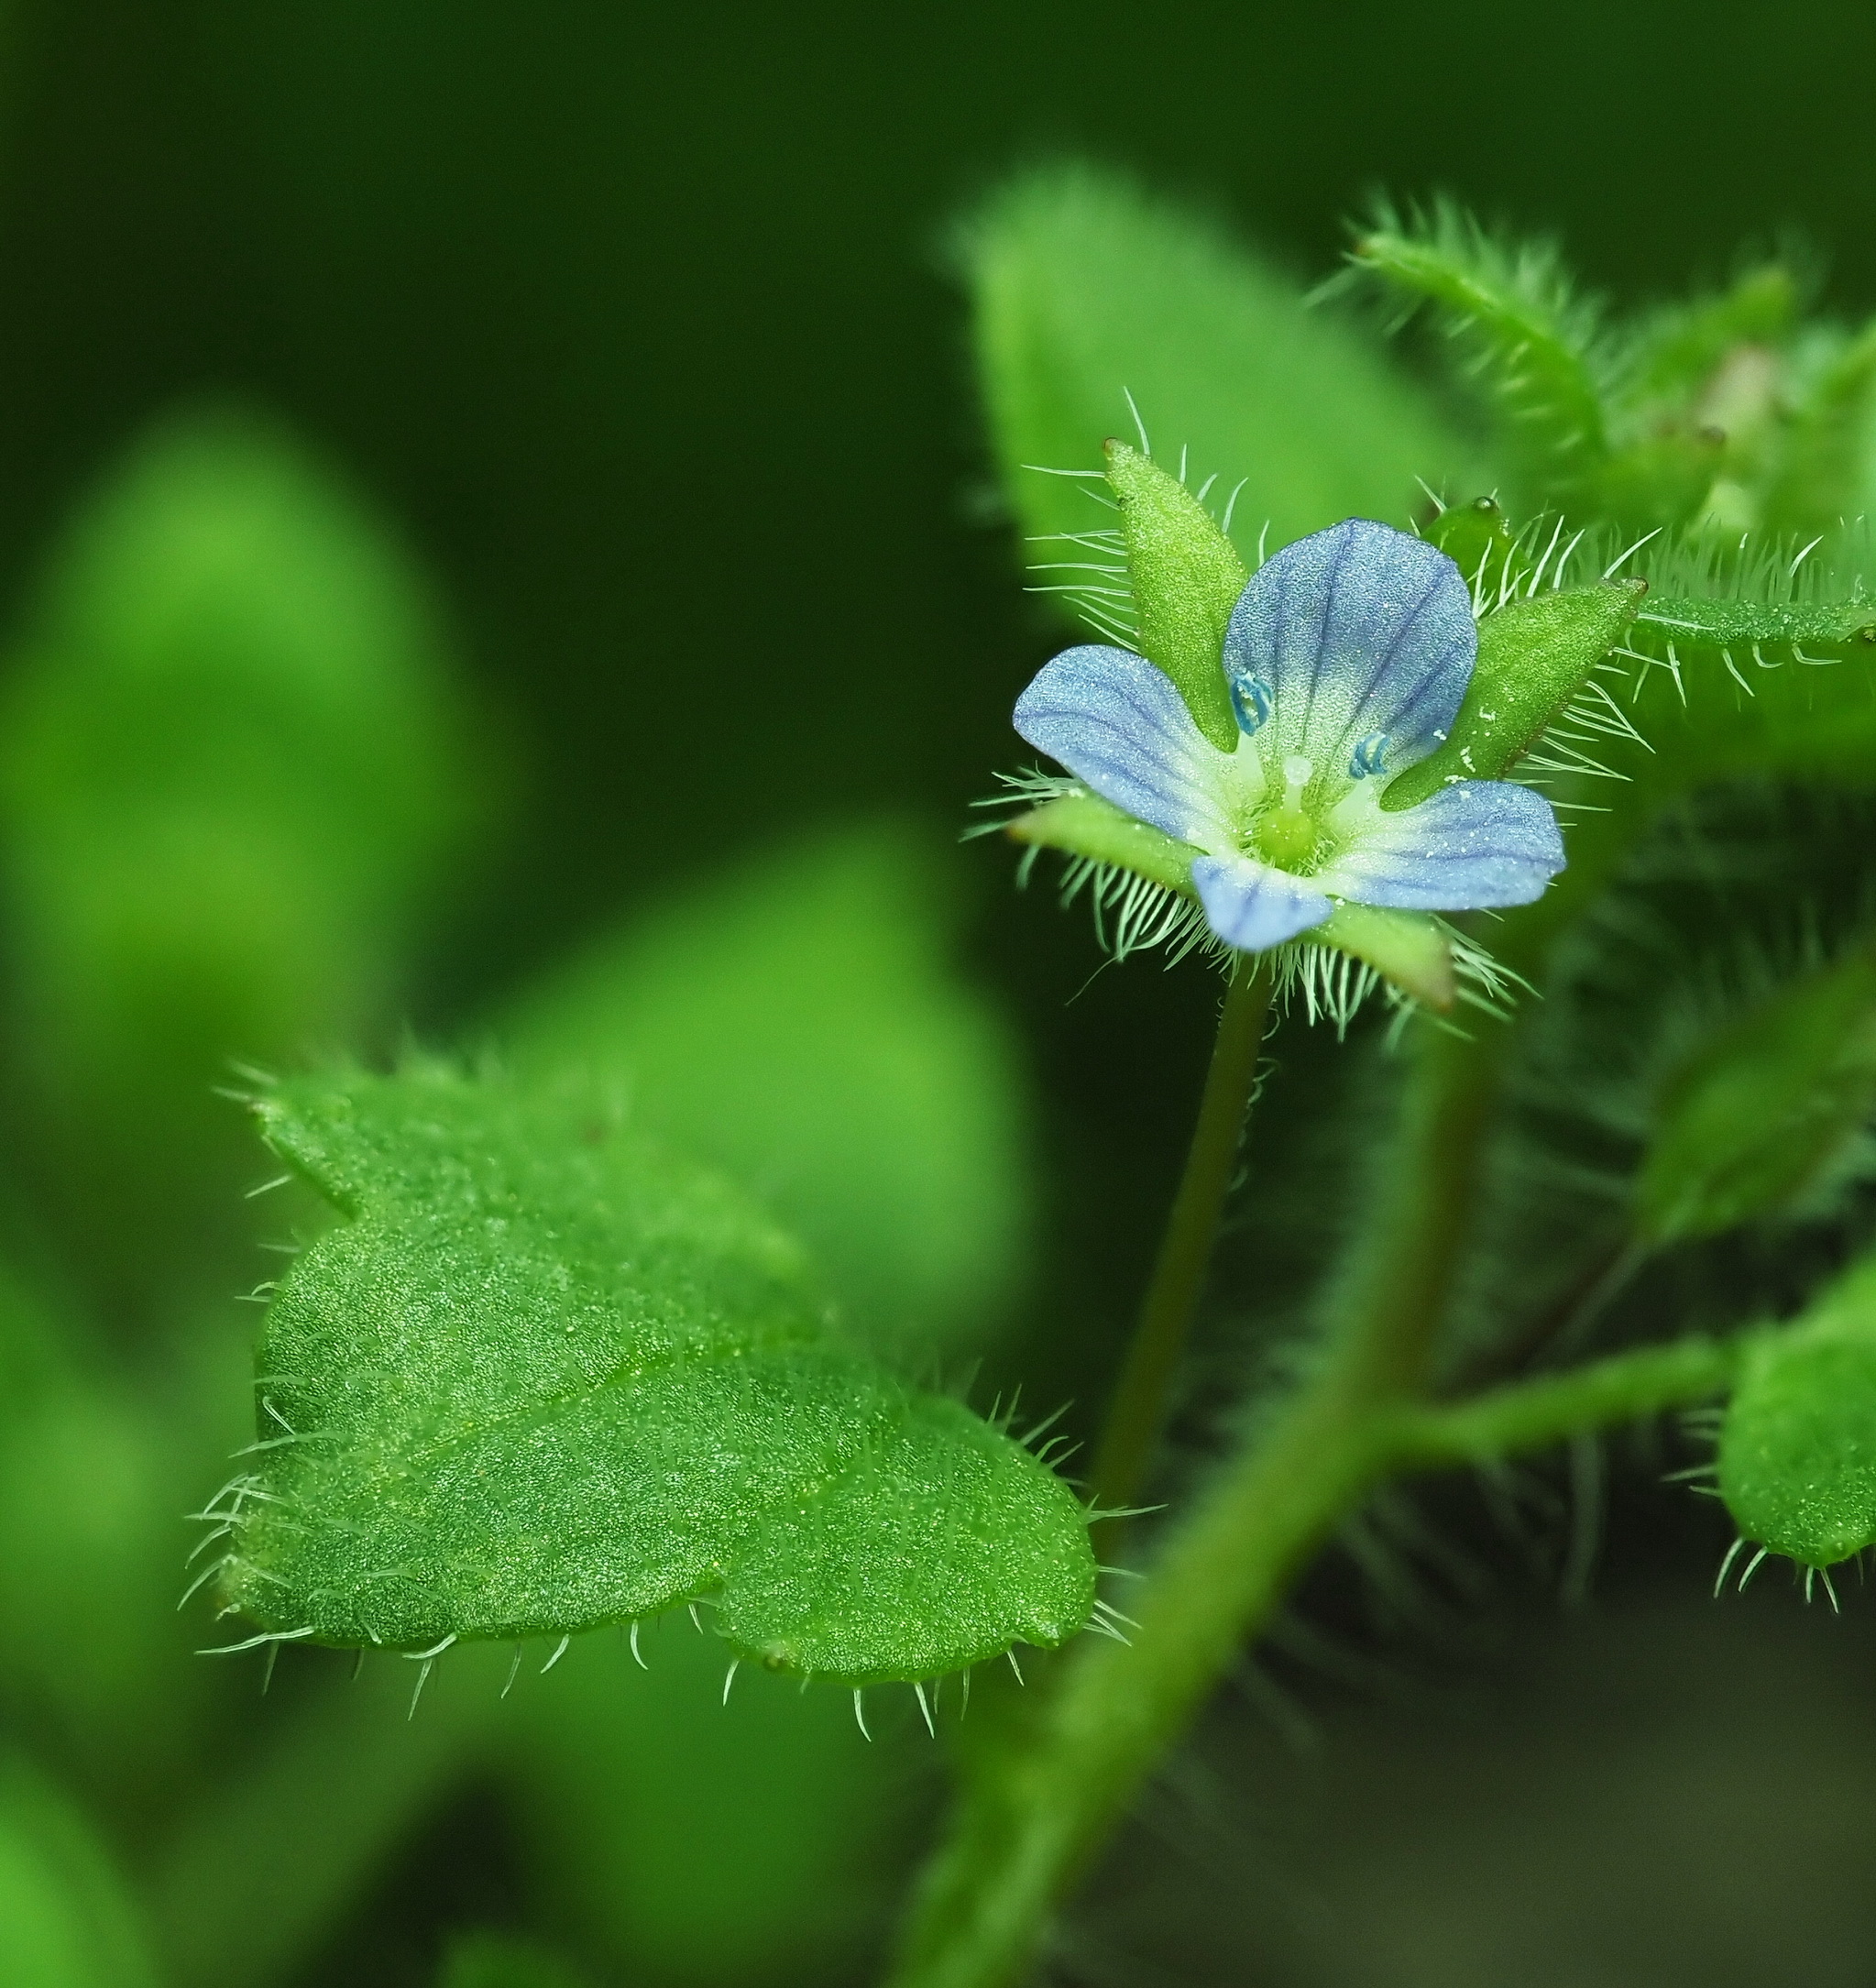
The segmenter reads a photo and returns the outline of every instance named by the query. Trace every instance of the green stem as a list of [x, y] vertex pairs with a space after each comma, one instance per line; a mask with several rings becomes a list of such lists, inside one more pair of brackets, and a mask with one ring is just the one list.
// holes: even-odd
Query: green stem
[[1189, 1334], [1233, 1176], [1255, 1085], [1274, 978], [1264, 956], [1238, 953], [1234, 960], [1189, 1153], [1138, 1320], [1108, 1413], [1092, 1473], [1092, 1501], [1098, 1510], [1124, 1507], [1137, 1494], [1164, 1421], [1168, 1400]]
[[1728, 1389], [1753, 1336], [1740, 1334], [1719, 1341], [1696, 1335], [1616, 1355], [1571, 1370], [1510, 1384], [1453, 1404], [1412, 1406], [1398, 1414], [1388, 1441], [1399, 1468], [1434, 1468], [1497, 1458], [1541, 1447], [1571, 1435], [1634, 1420]]
[[1362, 1339], [1355, 1338], [1225, 1471], [1169, 1543], [1140, 1600], [1132, 1643], [1086, 1643], [1068, 1662], [1038, 1722], [1010, 1754], [982, 1761], [954, 1833], [927, 1873], [893, 1988], [1005, 1988], [1022, 1977], [1058, 1900], [1129, 1805], [1143, 1780], [1276, 1605], [1309, 1554], [1374, 1483], [1393, 1472], [1471, 1463], [1525, 1450], [1711, 1396], [1729, 1385], [1748, 1341], [1692, 1339], [1617, 1356], [1571, 1373], [1519, 1383], [1452, 1407], [1402, 1400]]
[[1252, 1431], [1193, 1510], [1177, 1524], [1140, 1595], [1129, 1603], [1140, 1622], [1130, 1646], [1089, 1639], [1069, 1653], [1048, 1681], [1029, 1731], [985, 1760], [962, 1789], [953, 1831], [929, 1869], [915, 1909], [894, 1988], [998, 1988], [1020, 1977], [1057, 1903], [1218, 1679], [1276, 1606], [1305, 1557], [1388, 1464], [1399, 1416], [1424, 1374], [1464, 1236], [1464, 1222], [1503, 1058], [1499, 1036], [1456, 1039], [1429, 1027], [1421, 1030], [1400, 1115], [1375, 1182], [1374, 1207], [1348, 1270], [1332, 1294], [1320, 1370]]

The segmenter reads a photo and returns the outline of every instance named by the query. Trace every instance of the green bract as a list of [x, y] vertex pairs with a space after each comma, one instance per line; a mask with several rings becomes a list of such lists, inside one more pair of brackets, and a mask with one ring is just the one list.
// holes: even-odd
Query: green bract
[[432, 1066], [393, 1076], [302, 1079], [258, 1104], [268, 1142], [346, 1217], [311, 1247], [272, 1301], [258, 1358], [260, 1466], [229, 1491], [233, 1534], [221, 1594], [270, 1633], [335, 1643], [422, 1648], [456, 1638], [520, 1637], [640, 1619], [688, 1598], [713, 1601], [721, 1635], [773, 1665], [859, 1683], [933, 1675], [993, 1656], [1017, 1640], [1052, 1646], [1081, 1628], [1092, 1608], [1093, 1571], [1081, 1508], [1037, 1458], [951, 1400], [911, 1392], [839, 1343], [817, 1301], [797, 1249], [725, 1183], [642, 1142], [581, 1093], [533, 1095]]
[[1827, 1567], [1876, 1543], [1876, 1260], [1867, 1259], [1811, 1308], [1798, 1326], [1761, 1340], [1749, 1356], [1725, 1418], [1718, 1452], [1718, 1488], [1744, 1537], [1807, 1566]]

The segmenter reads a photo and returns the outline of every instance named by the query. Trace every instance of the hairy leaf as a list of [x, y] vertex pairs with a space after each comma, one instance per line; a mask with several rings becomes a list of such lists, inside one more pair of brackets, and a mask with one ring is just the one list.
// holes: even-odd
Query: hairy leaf
[[346, 1215], [295, 1263], [270, 1306], [258, 1356], [261, 1460], [229, 1493], [233, 1531], [222, 1596], [274, 1635], [415, 1649], [458, 1638], [528, 1636], [636, 1620], [689, 1598], [711, 1601], [719, 1634], [767, 1664], [853, 1682], [931, 1675], [984, 1659], [1019, 1639], [1052, 1646], [1082, 1627], [1092, 1601], [1092, 1568], [1082, 1513], [1064, 1485], [1022, 1447], [949, 1399], [914, 1394], [833, 1338], [794, 1247], [725, 1182], [667, 1157], [613, 1122], [588, 1096], [537, 1097], [432, 1066], [389, 1078], [305, 1079], [270, 1093], [257, 1105], [269, 1143]]
[[806, 1244], [852, 1324], [906, 1352], [981, 1342], [1006, 1313], [1024, 1265], [1030, 1203], [1023, 1118], [1024, 1076], [1004, 1020], [954, 964], [948, 874], [910, 829], [881, 823], [823, 835], [758, 856], [632, 920], [555, 973], [495, 1026], [506, 1056], [531, 1076], [570, 1076], [629, 1100], [634, 1123], [737, 1177]]
[[1384, 216], [1382, 225], [1358, 237], [1351, 255], [1354, 268], [1391, 289], [1410, 303], [1428, 302], [1470, 360], [1499, 418], [1503, 451], [1521, 470], [1521, 493], [1531, 509], [1555, 504], [1568, 511], [1584, 511], [1593, 496], [1607, 454], [1604, 401], [1607, 368], [1596, 308], [1574, 295], [1553, 248], [1545, 244], [1500, 242], [1453, 203], [1442, 202], [1421, 216]]
[[1794, 1327], [1763, 1336], [1749, 1356], [1727, 1412], [1718, 1450], [1718, 1488], [1744, 1539], [1811, 1567], [1828, 1567], [1876, 1543], [1876, 1259], [1866, 1259], [1811, 1305]]
[[[1047, 170], [1015, 181], [988, 204], [960, 238], [961, 262], [971, 291], [977, 362], [999, 477], [1025, 533], [1037, 535], [1095, 533], [1113, 520], [1074, 480], [1029, 469], [1094, 469], [1105, 437], [1134, 434], [1130, 392], [1160, 463], [1185, 467], [1196, 490], [1215, 474], [1239, 546], [1254, 550], [1266, 525], [1278, 544], [1355, 514], [1404, 522], [1418, 497], [1417, 477], [1437, 481], [1463, 471], [1465, 449], [1443, 429], [1429, 400], [1348, 325], [1306, 307], [1297, 289], [1216, 226], [1091, 167]], [[1038, 557], [1084, 563], [1091, 548], [1070, 546]], [[1097, 572], [1090, 602], [1098, 610], [1105, 599]], [[1080, 590], [1070, 573], [1058, 577], [1065, 592]], [[1092, 547], [1097, 566], [1112, 542]]]

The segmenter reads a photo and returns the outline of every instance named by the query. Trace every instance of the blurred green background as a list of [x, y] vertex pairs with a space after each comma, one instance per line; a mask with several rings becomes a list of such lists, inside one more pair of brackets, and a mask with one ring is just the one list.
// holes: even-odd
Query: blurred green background
[[[1739, 242], [1796, 233], [1838, 311], [1876, 307], [1876, 199], [1865, 104], [1876, 23], [1847, 0], [1753, 7], [1254, 6], [623, 7], [619, 5], [11, 4], [0, 30], [0, 599], [83, 647], [38, 595], [48, 548], [151, 423], [204, 398], [266, 410], [391, 520], [433, 598], [408, 610], [414, 677], [453, 651], [472, 682], [488, 818], [451, 843], [445, 906], [395, 1007], [436, 1037], [502, 1011], [533, 973], [694, 875], [856, 815], [898, 816], [935, 898], [961, 907], [971, 974], [1004, 1005], [1037, 1090], [1041, 1244], [1022, 1327], [989, 1364], [1050, 1404], [1123, 1326], [1177, 1159], [1212, 1007], [1197, 969], [1099, 973], [1082, 921], [1015, 895], [997, 849], [943, 850], [994, 768], [1015, 763], [1007, 706], [1056, 637], [1021, 581], [990, 487], [944, 243], [952, 222], [1015, 164], [1087, 154], [1216, 210], [1306, 280], [1333, 268], [1345, 216], [1374, 189], [1450, 192], [1521, 226], [1556, 230], [1590, 281], [1638, 301], [1726, 270]], [[1115, 1862], [1123, 1875], [1060, 1957], [1068, 1979], [1460, 1984], [1867, 1980], [1876, 1933], [1843, 1906], [1866, 1891], [1876, 1645], [1865, 1604], [1840, 1625], [1765, 1593], [1718, 1617], [1701, 1599], [1720, 1527], [1641, 1455], [1621, 1472], [1596, 1631], [1561, 1628], [1542, 1550], [1525, 1562], [1456, 1491], [1442, 1524], [1477, 1538], [1487, 1576], [1462, 1615], [1381, 1621], [1332, 1569], [1308, 1607], [1340, 1633], [1334, 1663], [1303, 1639], [1227, 1703]], [[45, 1644], [6, 1715], [28, 1737], [55, 1723], [67, 1781], [110, 1787], [118, 1844], [159, 1864], [177, 1951], [195, 1879], [238, 1840], [257, 1848], [249, 1981], [427, 1983], [452, 1926], [548, 1922], [601, 1981], [784, 1982], [856, 1964], [875, 1937], [892, 1858], [871, 1818], [916, 1816], [930, 1763], [894, 1740], [858, 1769], [817, 1733], [835, 1706], [778, 1691], [717, 1717], [709, 1687], [645, 1745], [721, 1755], [715, 1809], [669, 1828], [664, 1788], [640, 1787], [620, 1653], [566, 1668], [562, 1713], [517, 1729], [543, 1766], [515, 1797], [500, 1763], [444, 1774], [452, 1708], [493, 1692], [480, 1673], [440, 1677], [407, 1739], [399, 1681], [335, 1710], [286, 1662], [275, 1697], [215, 1721], [154, 1729], [132, 1772], [87, 1755], [88, 1706], [124, 1706], [175, 1665], [100, 1620], [42, 1621], [27, 1539], [12, 1538], [7, 1634]], [[15, 1481], [78, 1483], [162, 1517], [212, 1488], [220, 1424], [139, 1471], [90, 1399], [45, 1417]], [[161, 1793], [214, 1780], [218, 1751], [284, 1725], [342, 1781], [322, 1834], [295, 1838], [291, 1791], [259, 1789], [196, 1841], [152, 1849]], [[24, 1767], [0, 1785], [0, 1909], [27, 1923], [55, 1864], [77, 1897], [97, 1876], [52, 1792]], [[282, 1860], [333, 1852], [332, 1923], [295, 1929], [264, 1891], [269, 1843]], [[45, 1982], [134, 1980], [111, 1905], [85, 1913], [97, 1954], [47, 1952]], [[68, 1155], [15, 1149], [52, 1225], [72, 1225]], [[711, 1843], [727, 1889], [674, 1895], [665, 1840]], [[116, 1326], [139, 1301], [104, 1250], [79, 1280]], [[797, 1909], [817, 1870], [803, 1841], [852, 1878], [820, 1923]], [[452, 1962], [463, 1988], [536, 1978], [487, 1948]], [[683, 1033], [654, 958], [637, 981], [643, 1027]], [[768, 1789], [813, 1786], [805, 1810], [733, 1793], [758, 1756]], [[371, 1008], [365, 930], [333, 972]], [[13, 1394], [58, 1386], [24, 1353], [0, 1371]], [[644, 942], [687, 979], [680, 915]], [[380, 1753], [389, 1795], [350, 1784], [351, 1763]], [[211, 1216], [143, 1208], [155, 1239]], [[1322, 1065], [1323, 1043], [1294, 1036], [1286, 1060]], [[685, 1913], [715, 1944], [669, 1944]]]

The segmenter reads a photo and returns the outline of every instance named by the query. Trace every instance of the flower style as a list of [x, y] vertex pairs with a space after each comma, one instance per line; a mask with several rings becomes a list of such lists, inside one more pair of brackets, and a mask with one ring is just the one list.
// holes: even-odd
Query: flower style
[[1285, 547], [1251, 578], [1230, 616], [1222, 663], [1241, 733], [1232, 752], [1203, 737], [1174, 683], [1148, 660], [1115, 646], [1082, 645], [1058, 655], [1038, 673], [1015, 708], [1015, 730], [1107, 802], [1196, 850], [1190, 877], [1212, 929], [1229, 945], [1249, 952], [1274, 947], [1329, 919], [1338, 900], [1431, 912], [1526, 904], [1541, 895], [1565, 859], [1552, 807], [1531, 789], [1506, 782], [1455, 778], [1417, 805], [1388, 812], [1380, 804], [1387, 780], [1434, 752], [1448, 736], [1473, 673], [1478, 646], [1469, 591], [1454, 562], [1425, 542], [1370, 521], [1351, 520]]

